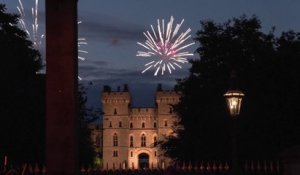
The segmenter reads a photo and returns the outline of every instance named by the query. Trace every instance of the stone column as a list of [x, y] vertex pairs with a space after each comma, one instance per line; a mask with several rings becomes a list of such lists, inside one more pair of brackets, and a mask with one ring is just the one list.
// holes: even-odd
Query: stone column
[[77, 110], [76, 106], [77, 86], [77, 21], [77, 0], [46, 0], [46, 167], [47, 175], [74, 175], [79, 174], [78, 157], [77, 124]]

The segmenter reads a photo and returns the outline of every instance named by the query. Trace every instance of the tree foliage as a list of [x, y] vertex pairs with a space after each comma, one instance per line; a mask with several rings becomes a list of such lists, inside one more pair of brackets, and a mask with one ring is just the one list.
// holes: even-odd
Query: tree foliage
[[0, 139], [0, 156], [2, 161], [3, 156], [7, 155], [10, 161], [15, 161], [18, 156], [18, 161], [22, 161], [26, 159], [28, 161], [35, 161], [43, 159], [44, 155], [40, 151], [44, 146], [44, 135], [39, 130], [44, 127], [44, 111], [43, 107], [44, 101], [44, 97], [39, 95], [43, 90], [42, 77], [37, 75], [36, 73], [41, 67], [41, 57], [38, 51], [33, 48], [32, 42], [28, 40], [25, 32], [17, 27], [18, 16], [13, 14], [6, 13], [4, 4], [0, 4], [0, 49], [1, 57], [0, 70], [0, 79], [1, 83], [0, 90], [1, 94], [0, 107]]
[[238, 77], [239, 88], [245, 93], [242, 105], [242, 110], [238, 120], [238, 131], [237, 135], [239, 156], [243, 159], [257, 159], [262, 160], [276, 158], [283, 149], [293, 145], [299, 144], [300, 138], [299, 130], [300, 122], [299, 116], [300, 112], [297, 100], [300, 96], [300, 34], [292, 31], [282, 33], [279, 37], [275, 37], [275, 28], [266, 33], [262, 32], [260, 20], [254, 16], [249, 18], [242, 16], [220, 24], [214, 22], [210, 20], [201, 22], [201, 27], [195, 39], [200, 45], [197, 50], [201, 59], [191, 60], [190, 74], [187, 78], [179, 80], [176, 89], [182, 91], [183, 95], [179, 104], [174, 108], [180, 117], [180, 123], [185, 129], [176, 129], [177, 137], [171, 137], [161, 145], [168, 156], [180, 161], [223, 160], [230, 160], [232, 147], [230, 132], [232, 123], [228, 113], [223, 95], [229, 87], [230, 73], [234, 70]]
[[78, 133], [79, 139], [79, 152], [80, 164], [83, 165], [93, 165], [96, 154], [93, 145], [91, 138], [91, 133], [90, 129], [88, 125], [96, 120], [98, 116], [97, 112], [95, 111], [91, 108], [87, 107], [86, 103], [87, 101], [87, 97], [86, 93], [87, 89], [84, 85], [79, 85], [78, 96], [79, 116], [79, 135]]

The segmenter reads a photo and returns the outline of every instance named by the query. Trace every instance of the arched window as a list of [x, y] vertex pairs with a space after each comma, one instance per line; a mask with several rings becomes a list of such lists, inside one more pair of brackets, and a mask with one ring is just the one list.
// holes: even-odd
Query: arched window
[[116, 151], [113, 151], [113, 157], [118, 157], [118, 151], [114, 150]]
[[145, 124], [146, 123], [142, 122], [142, 128], [145, 128]]
[[110, 120], [109, 127], [112, 127], [112, 122]]
[[114, 109], [114, 115], [118, 114], [117, 113], [117, 109], [115, 107]]
[[156, 128], [157, 126], [156, 122], [154, 122], [153, 127]]
[[118, 146], [118, 137], [116, 133], [113, 135], [113, 146]]
[[146, 145], [146, 138], [145, 134], [142, 134], [141, 139], [141, 147], [145, 147]]
[[131, 150], [131, 157], [133, 157], [133, 152]]
[[164, 122], [164, 126], [167, 127], [168, 125], [168, 123], [166, 119]]
[[157, 137], [155, 135], [153, 139], [154, 146], [157, 146]]
[[122, 127], [122, 123], [123, 122], [119, 121], [119, 127]]
[[130, 123], [130, 128], [133, 128], [133, 123]]
[[133, 136], [130, 136], [130, 147], [133, 147]]

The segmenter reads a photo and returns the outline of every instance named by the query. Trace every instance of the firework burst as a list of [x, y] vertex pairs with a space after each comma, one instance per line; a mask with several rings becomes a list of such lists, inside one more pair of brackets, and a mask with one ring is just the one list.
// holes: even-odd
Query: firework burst
[[31, 41], [32, 41], [35, 48], [39, 49], [42, 43], [43, 37], [44, 39], [44, 34], [39, 34], [38, 13], [38, 6], [39, 2], [38, 0], [34, 0], [35, 2], [34, 8], [33, 6], [31, 9], [31, 18], [32, 16], [31, 30], [29, 30], [29, 28], [26, 22], [26, 15], [23, 4], [21, 0], [19, 0], [19, 6], [17, 6], [18, 11], [20, 15], [19, 22], [19, 23], [21, 27], [27, 34]]
[[193, 54], [186, 51], [184, 53], [182, 50], [196, 43], [192, 42], [187, 44], [184, 43], [192, 36], [188, 34], [192, 31], [189, 27], [184, 33], [178, 34], [179, 30], [183, 23], [185, 19], [182, 19], [181, 23], [176, 25], [173, 31], [173, 28], [174, 19], [172, 15], [165, 29], [164, 19], [161, 20], [157, 19], [157, 33], [151, 24], [152, 34], [148, 31], [143, 33], [146, 38], [145, 44], [138, 42], [136, 43], [146, 49], [146, 51], [138, 51], [136, 56], [145, 57], [154, 57], [158, 58], [158, 61], [153, 60], [145, 64], [145, 69], [141, 72], [144, 73], [151, 69], [155, 69], [154, 76], [156, 76], [161, 70], [161, 75], [164, 75], [164, 72], [167, 71], [171, 74], [173, 69], [174, 70], [177, 68], [182, 68], [180, 64], [188, 63], [187, 56], [193, 56]]

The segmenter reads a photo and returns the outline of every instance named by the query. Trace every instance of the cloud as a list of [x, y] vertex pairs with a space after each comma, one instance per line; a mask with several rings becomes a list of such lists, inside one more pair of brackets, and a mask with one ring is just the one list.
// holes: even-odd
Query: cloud
[[188, 69], [179, 69], [175, 70], [172, 74], [165, 73], [165, 75], [161, 75], [155, 76], [153, 75], [153, 71], [149, 71], [143, 74], [142, 74], [140, 70], [130, 69], [113, 68], [109, 68], [106, 64], [101, 61], [99, 62], [103, 64], [98, 64], [83, 66], [80, 68], [81, 76], [84, 79], [81, 81], [88, 82], [92, 82], [96, 84], [100, 83], [103, 84], [105, 83], [109, 85], [132, 84], [156, 84], [160, 83], [168, 85], [173, 85], [176, 83], [176, 79], [187, 77], [188, 73]]
[[120, 44], [123, 40], [130, 41], [142, 40], [143, 36], [142, 34], [144, 30], [141, 26], [127, 21], [123, 21], [106, 15], [101, 14], [97, 14], [86, 12], [80, 12], [85, 15], [78, 18], [82, 20], [82, 24], [79, 25], [79, 32], [87, 38], [93, 38], [93, 39], [98, 41], [107, 42], [115, 46]]

